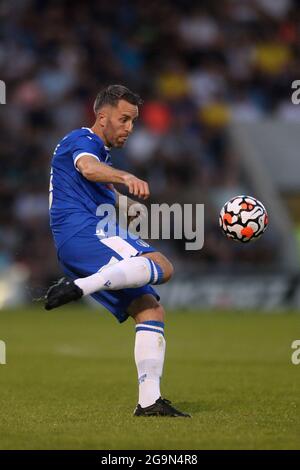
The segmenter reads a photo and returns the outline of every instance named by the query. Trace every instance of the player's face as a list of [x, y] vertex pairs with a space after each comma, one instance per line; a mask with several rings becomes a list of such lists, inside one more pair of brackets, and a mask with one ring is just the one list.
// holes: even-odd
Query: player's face
[[104, 113], [104, 119], [102, 119], [102, 126], [103, 134], [105, 138], [107, 145], [114, 147], [121, 147], [125, 144], [128, 137], [131, 133], [133, 129], [134, 123], [138, 116], [138, 107], [127, 102], [123, 100], [120, 100], [117, 106], [108, 106]]

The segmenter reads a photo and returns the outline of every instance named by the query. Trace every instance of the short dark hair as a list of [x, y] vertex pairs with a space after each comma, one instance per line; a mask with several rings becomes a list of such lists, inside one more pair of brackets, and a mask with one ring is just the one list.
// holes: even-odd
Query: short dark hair
[[98, 93], [94, 102], [93, 108], [96, 115], [103, 105], [108, 104], [112, 106], [116, 106], [120, 100], [124, 100], [132, 104], [137, 106], [142, 104], [142, 101], [138, 94], [136, 94], [131, 91], [126, 87], [122, 85], [110, 85]]

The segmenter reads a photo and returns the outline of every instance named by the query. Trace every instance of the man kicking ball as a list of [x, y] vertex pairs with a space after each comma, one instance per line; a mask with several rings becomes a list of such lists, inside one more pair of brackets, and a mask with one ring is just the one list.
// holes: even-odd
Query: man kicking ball
[[110, 147], [122, 147], [133, 129], [134, 122], [138, 116], [138, 107], [141, 102], [140, 97], [122, 85], [110, 85], [97, 95], [94, 105], [96, 120], [91, 128], [76, 129], [63, 138], [56, 148], [53, 155], [50, 184], [50, 222], [59, 261], [67, 277], [62, 278], [48, 290], [45, 300], [45, 309], [50, 310], [86, 295], [90, 295], [109, 310], [121, 323], [131, 316], [136, 324], [136, 334], [134, 355], [138, 373], [139, 391], [139, 400], [134, 412], [134, 416], [154, 416], [189, 417], [191, 416], [174, 408], [169, 401], [160, 396], [160, 379], [162, 374], [165, 354], [164, 309], [160, 304], [158, 295], [151, 285], [166, 283], [173, 275], [173, 267], [169, 260], [162, 254], [137, 237], [133, 238], [115, 222], [117, 235], [111, 236], [98, 228], [99, 218], [97, 210], [103, 203], [117, 206], [120, 194], [114, 188], [113, 183], [125, 184], [131, 195], [144, 199], [149, 198], [149, 188], [146, 182], [127, 172], [112, 168], [109, 153]]

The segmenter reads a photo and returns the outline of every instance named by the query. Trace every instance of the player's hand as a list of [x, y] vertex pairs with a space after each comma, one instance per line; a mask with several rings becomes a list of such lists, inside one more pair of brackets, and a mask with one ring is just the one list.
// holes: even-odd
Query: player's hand
[[136, 196], [143, 199], [147, 199], [148, 198], [150, 194], [149, 187], [148, 183], [138, 178], [131, 174], [128, 173], [123, 176], [123, 183], [128, 187], [130, 195]]

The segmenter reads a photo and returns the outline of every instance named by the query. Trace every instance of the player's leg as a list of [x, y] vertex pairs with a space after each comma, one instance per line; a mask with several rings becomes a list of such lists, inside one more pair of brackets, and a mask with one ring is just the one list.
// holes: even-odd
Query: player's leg
[[85, 278], [76, 279], [75, 284], [82, 289], [84, 295], [89, 295], [100, 290], [117, 290], [127, 288], [135, 288], [143, 286], [147, 284], [161, 284], [169, 280], [173, 272], [173, 268], [170, 262], [161, 253], [155, 252], [129, 258], [120, 261], [107, 267], [101, 271]]
[[[149, 366], [148, 360], [154, 357], [159, 376], [162, 370], [164, 358], [164, 310], [158, 302], [159, 296], [151, 286], [149, 281], [158, 282], [165, 282], [171, 277], [173, 270], [170, 262], [162, 255], [156, 252], [147, 244], [134, 242], [130, 243], [118, 237], [106, 238], [100, 241], [95, 235], [94, 227], [85, 229], [63, 245], [59, 252], [59, 259], [65, 272], [68, 277], [53, 286], [48, 292], [46, 303], [46, 308], [53, 308], [78, 298], [83, 295], [81, 288], [75, 284], [77, 279], [100, 279], [104, 288], [96, 291], [92, 296], [95, 300], [104, 306], [116, 317], [119, 322], [124, 322], [130, 314], [136, 322], [136, 359], [139, 365]], [[135, 414], [147, 416], [152, 415], [159, 415], [178, 416], [179, 412], [163, 399], [159, 398], [155, 403], [147, 407], [138, 406]], [[152, 393], [147, 387], [152, 383], [146, 381], [142, 389], [147, 393]], [[118, 290], [110, 289], [113, 287], [119, 286]], [[76, 289], [80, 291], [80, 295], [77, 297]], [[144, 275], [143, 282], [139, 279]], [[157, 382], [155, 388], [157, 397]]]
[[[74, 280], [64, 278], [50, 288], [47, 294], [45, 309], [50, 310], [73, 300], [77, 300], [83, 296], [92, 294], [102, 290], [117, 290], [131, 288], [138, 288], [149, 284], [153, 285], [167, 282], [173, 274], [173, 267], [166, 257], [160, 253], [156, 252], [144, 253], [140, 256], [133, 256], [121, 260], [115, 259], [114, 263], [109, 263], [99, 271], [89, 276], [84, 277], [80, 277]], [[117, 241], [121, 249], [127, 242], [121, 239]], [[133, 247], [128, 244], [131, 250]], [[136, 249], [133, 253], [137, 253]]]
[[162, 375], [165, 356], [165, 349], [166, 345], [164, 329], [165, 319], [165, 311], [161, 304], [157, 301], [153, 295], [147, 294], [139, 297], [133, 300], [127, 309], [127, 313], [133, 318], [136, 324], [136, 333], [134, 355], [138, 374], [139, 390], [139, 395], [138, 404], [134, 412], [135, 416], [158, 416], [181, 417], [189, 417], [189, 415], [181, 412], [173, 407], [169, 401], [162, 398], [160, 391], [160, 380]]

